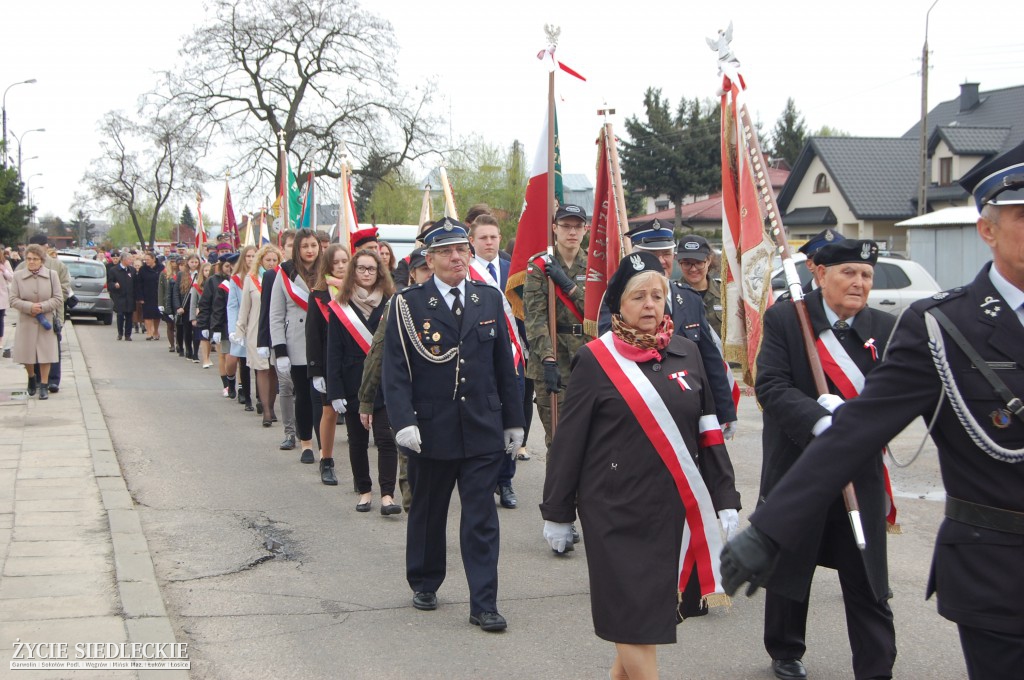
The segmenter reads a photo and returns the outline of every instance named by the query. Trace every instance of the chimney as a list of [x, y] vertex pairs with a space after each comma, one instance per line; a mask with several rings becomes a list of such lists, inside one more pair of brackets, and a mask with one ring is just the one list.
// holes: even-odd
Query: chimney
[[959, 112], [964, 113], [971, 111], [980, 103], [979, 94], [979, 83], [961, 83], [960, 103]]

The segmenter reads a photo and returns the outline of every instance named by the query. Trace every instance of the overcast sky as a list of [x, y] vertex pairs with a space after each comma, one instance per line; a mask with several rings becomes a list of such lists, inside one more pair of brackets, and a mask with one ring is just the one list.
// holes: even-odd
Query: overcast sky
[[[704, 40], [734, 21], [733, 50], [742, 62], [752, 114], [771, 128], [791, 95], [811, 131], [826, 125], [860, 136], [900, 136], [920, 118], [920, 63], [926, 13], [933, 0], [909, 0], [717, 2], [518, 0], [510, 2], [388, 0], [363, 4], [392, 22], [400, 48], [399, 77], [409, 87], [427, 76], [436, 79], [445, 98], [438, 104], [456, 139], [474, 133], [494, 144], [522, 140], [529, 156], [535, 150], [546, 105], [546, 72], [534, 55], [544, 46], [544, 22], [562, 26], [558, 58], [588, 77], [587, 84], [559, 76], [559, 117], [564, 172], [594, 175], [596, 135], [601, 121], [595, 112], [606, 102], [618, 110], [613, 122], [620, 132], [625, 115], [641, 114], [643, 91], [649, 86], [660, 87], [674, 104], [681, 97], [714, 97], [717, 88], [716, 59]], [[138, 95], [152, 87], [157, 71], [175, 66], [180, 40], [205, 19], [202, 0], [89, 0], [37, 0], [4, 3], [4, 37], [0, 42], [0, 88], [34, 77], [39, 83], [12, 87], [6, 98], [9, 129], [19, 136], [36, 127], [47, 131], [26, 134], [23, 153], [25, 177], [41, 172], [29, 182], [40, 212], [67, 217], [83, 173], [98, 152], [97, 123], [108, 109], [133, 110]], [[929, 107], [956, 97], [962, 81], [980, 82], [982, 91], [1024, 84], [1024, 43], [1017, 20], [998, 20], [963, 1], [938, 0], [930, 19]], [[223, 181], [208, 185], [207, 207], [221, 204]], [[12, 157], [16, 158], [17, 142], [9, 137]], [[236, 210], [256, 209], [236, 201]], [[460, 204], [473, 203], [473, 197], [460, 197]], [[178, 212], [187, 198], [173, 202]]]

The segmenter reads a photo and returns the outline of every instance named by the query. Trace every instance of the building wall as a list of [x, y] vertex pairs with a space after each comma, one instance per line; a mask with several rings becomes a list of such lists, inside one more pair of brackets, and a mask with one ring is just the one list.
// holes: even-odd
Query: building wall
[[936, 280], [943, 289], [952, 288], [963, 285], [973, 280], [983, 265], [991, 259], [991, 251], [978, 236], [975, 225], [957, 225], [940, 227], [916, 227], [908, 228], [908, 254], [911, 259], [921, 264]]

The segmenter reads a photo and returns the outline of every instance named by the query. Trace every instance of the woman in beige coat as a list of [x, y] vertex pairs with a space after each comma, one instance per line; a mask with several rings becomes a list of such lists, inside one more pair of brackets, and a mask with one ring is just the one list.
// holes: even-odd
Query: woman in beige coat
[[256, 254], [253, 268], [248, 272], [243, 281], [240, 305], [236, 325], [231, 331], [233, 338], [239, 338], [245, 346], [248, 364], [256, 373], [257, 397], [262, 406], [263, 426], [269, 428], [276, 419], [274, 409], [277, 390], [276, 372], [270, 364], [269, 359], [259, 355], [257, 345], [258, 324], [261, 306], [263, 274], [277, 267], [281, 259], [280, 249], [270, 244], [266, 244]]
[[30, 397], [36, 393], [35, 364], [39, 365], [39, 399], [48, 399], [48, 387], [50, 364], [59, 360], [59, 346], [54, 326], [56, 313], [63, 304], [63, 295], [57, 274], [43, 266], [47, 253], [41, 245], [33, 244], [26, 248], [26, 268], [15, 272], [10, 288], [10, 304], [20, 313], [20, 321], [14, 344], [13, 358], [15, 362], [23, 364], [28, 374], [28, 389]]

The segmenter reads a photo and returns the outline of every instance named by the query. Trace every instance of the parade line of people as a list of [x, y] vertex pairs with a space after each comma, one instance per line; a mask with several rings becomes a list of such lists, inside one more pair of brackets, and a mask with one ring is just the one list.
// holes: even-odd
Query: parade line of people
[[[773, 675], [783, 680], [807, 678], [805, 633], [811, 581], [818, 565], [838, 570], [856, 679], [891, 678], [897, 650], [887, 565], [886, 536], [896, 528], [897, 507], [882, 455], [887, 441], [919, 414], [928, 417], [936, 437], [949, 497], [928, 591], [939, 594], [939, 613], [957, 623], [971, 679], [1013, 678], [1024, 665], [1024, 601], [1012, 579], [1024, 565], [1024, 408], [1016, 395], [1024, 394], [1024, 145], [963, 178], [982, 211], [977, 230], [994, 255], [974, 283], [917, 303], [901, 320], [868, 307], [879, 247], [827, 229], [803, 246], [813, 277], [802, 299], [828, 391], [819, 394], [792, 300], [781, 298], [766, 313], [754, 387], [764, 420], [759, 508], [740, 534], [741, 501], [727, 445], [739, 426], [730, 370], [719, 349], [720, 282], [711, 278], [712, 249], [699, 235], [675, 241], [671, 226], [653, 219], [628, 231], [632, 247], [607, 284], [595, 338], [584, 321], [587, 215], [580, 206], [562, 205], [553, 216], [554, 249], [528, 257], [522, 288], [523, 321], [516, 319], [505, 291], [511, 274], [497, 222], [484, 206], [473, 207], [465, 223], [447, 218], [423, 225], [413, 254], [398, 263], [372, 227], [353, 233], [348, 244], [331, 244], [326, 235], [306, 229], [284, 232], [280, 244], [220, 253], [212, 263], [192, 255], [162, 268], [150, 255], [137, 273], [128, 254], [109, 269], [109, 285], [118, 313], [117, 340], [131, 341], [139, 305], [148, 340], [157, 340], [166, 320], [170, 352], [220, 373], [222, 395], [285, 430], [281, 450], [299, 450], [298, 463], [318, 464], [322, 484], [335, 486], [335, 425], [344, 421], [359, 513], [373, 509], [374, 481], [367, 448], [371, 431], [377, 448], [376, 492], [383, 517], [407, 513], [406, 572], [414, 609], [433, 612], [446, 575], [446, 528], [452, 492], [460, 494], [460, 549], [470, 593], [469, 623], [491, 633], [509, 626], [498, 609], [499, 507], [517, 508], [513, 482], [536, 407], [544, 428], [546, 456], [542, 536], [559, 559], [585, 537], [595, 635], [614, 644], [613, 680], [658, 678], [656, 645], [675, 643], [677, 624], [726, 603], [743, 581], [767, 588], [763, 640]], [[859, 549], [839, 492], [854, 481], [867, 545]], [[681, 281], [669, 281], [675, 261], [685, 271]]]

